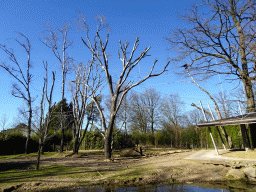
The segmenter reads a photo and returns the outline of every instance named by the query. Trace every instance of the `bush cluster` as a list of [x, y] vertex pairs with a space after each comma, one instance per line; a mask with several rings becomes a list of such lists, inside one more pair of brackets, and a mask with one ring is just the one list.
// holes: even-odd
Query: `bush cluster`
[[[14, 132], [1, 133], [0, 142], [0, 151], [1, 155], [5, 155], [20, 154], [25, 152], [25, 146], [27, 138], [24, 136], [22, 132], [18, 131], [12, 131]], [[29, 143], [29, 152], [33, 152], [37, 151], [38, 147], [38, 138], [34, 137], [36, 136], [31, 136]]]
[[[20, 154], [25, 153], [25, 146], [27, 138], [22, 132], [18, 130], [2, 132], [0, 132], [0, 155], [5, 155]], [[53, 146], [60, 145], [61, 137], [61, 132], [59, 131], [58, 133], [46, 142], [44, 147], [44, 151], [54, 151], [54, 150]], [[36, 152], [38, 151], [39, 142], [39, 138], [37, 134], [33, 134], [30, 139], [29, 142], [29, 153]], [[65, 134], [64, 141], [65, 143], [69, 142], [72, 138], [72, 132], [66, 129]], [[49, 135], [53, 134], [53, 130], [52, 132], [51, 130]]]
[[[193, 127], [186, 129], [180, 129], [179, 136], [177, 142], [175, 139], [175, 132], [173, 129], [165, 130], [158, 130], [153, 134], [149, 133], [137, 132], [133, 132], [132, 134], [128, 134], [123, 132], [118, 132], [114, 129], [114, 134], [112, 146], [112, 150], [117, 150], [127, 148], [131, 148], [137, 145], [163, 147], [175, 147], [175, 143], [180, 148], [184, 148], [207, 147], [213, 147], [212, 141], [209, 132], [209, 128], [201, 128], [197, 130]], [[7, 155], [24, 153], [25, 149], [26, 138], [21, 131], [17, 130], [13, 131], [9, 131], [4, 133], [0, 133], [0, 155]], [[105, 144], [103, 136], [97, 131], [86, 131], [85, 137], [80, 146], [80, 149], [84, 150], [93, 149], [103, 149]], [[230, 139], [232, 146], [236, 148], [241, 148], [243, 143], [241, 135], [239, 126], [235, 125], [231, 125], [229, 126], [225, 126], [225, 129]], [[46, 143], [44, 147], [44, 151], [52, 151], [56, 150], [56, 146], [59, 146], [61, 141], [61, 130], [50, 139]], [[64, 139], [65, 147], [64, 151], [68, 145], [68, 149], [72, 151], [74, 143], [73, 135], [71, 130], [65, 130], [65, 135]], [[31, 138], [29, 142], [29, 152], [35, 152], [38, 150], [39, 138], [35, 133]], [[217, 147], [222, 147], [221, 139], [216, 127], [211, 127], [212, 134], [216, 143]], [[49, 130], [49, 135], [54, 134], [53, 130]]]

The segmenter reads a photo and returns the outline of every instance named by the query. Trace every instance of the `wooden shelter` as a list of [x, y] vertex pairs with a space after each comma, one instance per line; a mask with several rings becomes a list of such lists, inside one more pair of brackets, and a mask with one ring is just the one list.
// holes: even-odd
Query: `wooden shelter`
[[[197, 123], [197, 127], [205, 127], [220, 126], [235, 125], [239, 125], [242, 137], [244, 149], [245, 148], [253, 149], [256, 148], [256, 112], [252, 112], [246, 114], [224, 119], [212, 121], [210, 122], [206, 122], [198, 124]], [[250, 137], [249, 135], [250, 133]]]

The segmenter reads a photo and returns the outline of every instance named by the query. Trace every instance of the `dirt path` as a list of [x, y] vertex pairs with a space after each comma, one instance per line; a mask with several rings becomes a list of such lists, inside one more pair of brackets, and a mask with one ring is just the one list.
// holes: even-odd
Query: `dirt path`
[[226, 153], [230, 151], [228, 150], [218, 150], [219, 154], [218, 156], [215, 150], [201, 150], [185, 158], [185, 159], [200, 160], [204, 160], [225, 161], [235, 161], [252, 162], [256, 162], [256, 159], [247, 159], [239, 158], [229, 157], [225, 156]]

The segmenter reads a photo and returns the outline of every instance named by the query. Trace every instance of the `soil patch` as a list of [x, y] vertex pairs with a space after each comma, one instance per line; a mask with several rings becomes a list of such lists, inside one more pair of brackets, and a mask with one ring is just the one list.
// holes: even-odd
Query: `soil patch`
[[[118, 185], [122, 186], [124, 185], [131, 186], [151, 184], [189, 183], [187, 184], [202, 182], [231, 180], [226, 175], [230, 169], [238, 167], [245, 167], [246, 165], [241, 162], [234, 167], [234, 161], [207, 159], [185, 159], [202, 152], [198, 151], [184, 150], [177, 150], [175, 151], [156, 151], [154, 152], [150, 151], [144, 152], [144, 156], [128, 157], [121, 157], [118, 155], [113, 155], [112, 161], [105, 161], [102, 152], [93, 152], [81, 151], [81, 154], [72, 156], [68, 155], [56, 155], [52, 157], [42, 157], [41, 166], [41, 171], [35, 171], [32, 169], [36, 161], [36, 157], [0, 161], [0, 165], [1, 169], [0, 174], [0, 185], [1, 189], [16, 191], [31, 190], [31, 191], [62, 188], [64, 187], [73, 188], [78, 188], [84, 186], [101, 184], [105, 186]], [[227, 152], [224, 156], [232, 154]]]

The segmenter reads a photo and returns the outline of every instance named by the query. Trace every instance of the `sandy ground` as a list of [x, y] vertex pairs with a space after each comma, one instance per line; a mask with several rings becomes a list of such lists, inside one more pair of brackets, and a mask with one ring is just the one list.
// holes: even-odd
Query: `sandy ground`
[[[256, 165], [256, 160], [250, 159], [234, 158], [231, 154], [236, 152], [221, 150], [219, 151], [220, 155], [217, 155], [214, 150], [207, 150], [195, 151], [187, 150], [185, 151], [177, 151], [163, 152], [149, 156], [137, 158], [126, 158], [114, 156], [114, 161], [109, 161], [111, 162], [104, 161], [103, 156], [97, 155], [89, 155], [82, 157], [81, 156], [77, 157], [46, 157], [42, 158], [41, 165], [62, 165], [74, 167], [85, 167], [92, 170], [102, 170], [109, 171], [111, 174], [101, 175], [97, 177], [89, 178], [84, 179], [86, 182], [95, 183], [104, 182], [108, 185], [117, 184], [123, 185], [124, 184], [130, 185], [164, 183], [177, 181], [180, 183], [185, 183], [190, 184], [196, 182], [218, 181], [227, 180], [226, 174], [230, 169], [235, 168], [234, 161], [240, 161], [239, 167], [245, 167], [248, 163], [252, 165]], [[57, 187], [70, 186], [77, 182], [76, 180], [69, 181], [66, 179], [61, 180], [56, 177], [50, 177], [49, 179], [37, 180], [38, 183], [32, 186], [28, 183], [25, 183], [15, 188], [15, 191], [21, 191], [25, 189], [39, 190], [42, 183], [47, 183], [49, 190]], [[113, 176], [114, 172], [122, 169], [122, 170], [126, 169], [127, 173], [132, 170], [137, 168], [143, 168], [148, 173], [142, 174], [141, 178], [134, 180], [121, 181], [117, 182], [117, 181], [108, 180], [109, 177]], [[0, 161], [0, 171], [11, 169], [19, 167], [21, 169], [26, 169], [26, 167], [35, 164], [36, 160], [35, 157], [28, 158]], [[67, 185], [69, 182], [71, 185]]]
[[[220, 150], [218, 150], [219, 156], [215, 150], [202, 150], [187, 157], [185, 159], [204, 160], [212, 160], [219, 161], [217, 160], [224, 161], [233, 161], [252, 162], [256, 162], [256, 156], [256, 152], [252, 151], [247, 152], [243, 151], [222, 150], [224, 149]], [[237, 158], [239, 157], [244, 157], [242, 158]]]

